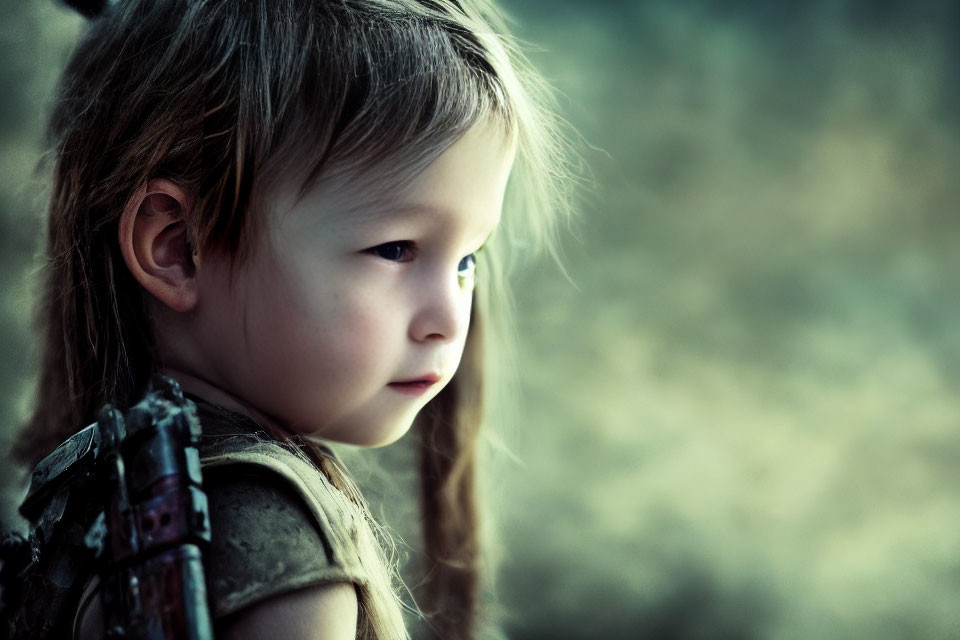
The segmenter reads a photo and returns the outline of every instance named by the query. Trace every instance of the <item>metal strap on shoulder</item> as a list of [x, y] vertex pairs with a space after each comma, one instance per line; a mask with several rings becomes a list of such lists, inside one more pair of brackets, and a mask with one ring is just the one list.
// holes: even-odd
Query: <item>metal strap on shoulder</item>
[[36, 465], [31, 475], [29, 490], [20, 509], [21, 513], [29, 520], [36, 520], [49, 497], [56, 493], [57, 489], [70, 480], [77, 474], [93, 467], [88, 463], [98, 459], [101, 447], [101, 436], [97, 423], [92, 423], [69, 438]]

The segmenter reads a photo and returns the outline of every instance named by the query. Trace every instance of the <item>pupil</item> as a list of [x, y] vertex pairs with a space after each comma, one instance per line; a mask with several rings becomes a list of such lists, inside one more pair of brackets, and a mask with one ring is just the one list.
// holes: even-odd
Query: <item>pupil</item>
[[398, 243], [394, 243], [383, 246], [381, 253], [382, 257], [389, 260], [399, 260], [403, 254], [403, 248]]

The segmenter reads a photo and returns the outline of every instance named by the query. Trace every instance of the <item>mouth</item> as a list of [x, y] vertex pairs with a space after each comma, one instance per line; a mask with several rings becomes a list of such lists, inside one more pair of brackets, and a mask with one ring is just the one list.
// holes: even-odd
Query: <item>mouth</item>
[[409, 380], [392, 382], [387, 386], [401, 393], [411, 395], [419, 395], [425, 392], [440, 380], [440, 376], [432, 374]]

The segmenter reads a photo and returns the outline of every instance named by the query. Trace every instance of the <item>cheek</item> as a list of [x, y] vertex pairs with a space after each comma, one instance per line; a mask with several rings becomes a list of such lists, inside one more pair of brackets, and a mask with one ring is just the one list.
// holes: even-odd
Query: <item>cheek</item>
[[331, 348], [335, 350], [340, 358], [349, 359], [359, 364], [392, 359], [398, 356], [407, 332], [402, 309], [390, 304], [389, 298], [374, 291], [353, 290], [340, 293], [333, 304], [324, 313], [324, 324], [332, 339]]
[[330, 275], [321, 279], [316, 276], [274, 279], [264, 288], [253, 322], [266, 338], [261, 343], [260, 356], [272, 362], [273, 367], [290, 368], [303, 375], [320, 372], [340, 379], [353, 378], [378, 359], [391, 356], [391, 344], [395, 343], [399, 327], [396, 323], [398, 316], [385, 308], [383, 296], [344, 274], [326, 270]]

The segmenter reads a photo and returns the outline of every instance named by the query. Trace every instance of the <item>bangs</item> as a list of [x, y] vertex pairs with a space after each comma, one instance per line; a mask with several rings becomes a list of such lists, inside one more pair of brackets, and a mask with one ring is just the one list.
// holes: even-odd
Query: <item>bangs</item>
[[[408, 6], [401, 12], [368, 14], [336, 4], [278, 2], [261, 7], [268, 14], [278, 14], [246, 24], [227, 27], [236, 33], [237, 27], [255, 30], [254, 39], [238, 38], [240, 45], [217, 70], [241, 81], [212, 82], [214, 87], [244, 86], [230, 97], [208, 91], [204, 138], [215, 139], [222, 133], [233, 136], [243, 167], [237, 167], [234, 181], [240, 186], [249, 177], [250, 185], [237, 187], [231, 209], [245, 208], [236, 198], [259, 195], [282, 182], [297, 180], [301, 194], [324, 180], [347, 176], [373, 192], [390, 192], [419, 173], [480, 120], [491, 120], [507, 141], [516, 128], [501, 75], [510, 71], [502, 47], [493, 36], [486, 37], [463, 25], [472, 19], [465, 14], [454, 17], [425, 7], [414, 14]], [[209, 229], [215, 237], [231, 237], [229, 229]], [[239, 215], [251, 222], [262, 215]], [[260, 197], [255, 208], [269, 205]], [[234, 108], [213, 108], [226, 103]], [[221, 215], [213, 219], [235, 218]]]
[[[454, 33], [433, 21], [404, 18], [377, 24], [358, 24], [326, 34], [346, 64], [332, 69], [323, 65], [332, 58], [320, 43], [311, 48], [316, 58], [308, 60], [307, 74], [316, 68], [316, 76], [305, 75], [301, 87], [300, 112], [295, 115], [294, 141], [308, 140], [322, 151], [311, 164], [304, 184], [308, 186], [327, 170], [361, 173], [391, 165], [395, 171], [378, 172], [377, 180], [389, 182], [418, 173], [479, 120], [489, 117], [499, 121], [506, 136], [512, 128], [509, 106], [498, 75], [484, 48], [468, 32]], [[324, 94], [318, 95], [315, 77], [329, 77], [333, 94], [344, 97], [325, 121], [333, 124], [332, 131], [314, 117], [312, 105], [323, 104]]]

